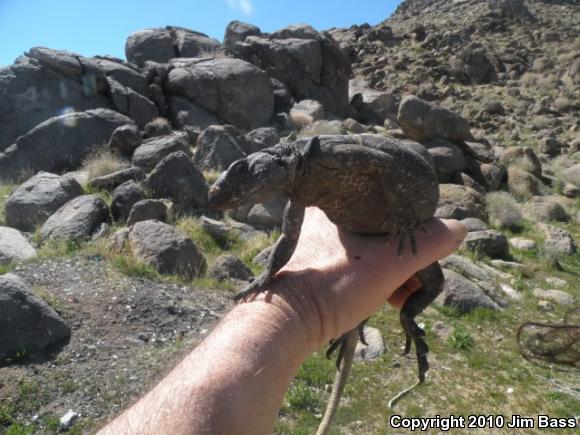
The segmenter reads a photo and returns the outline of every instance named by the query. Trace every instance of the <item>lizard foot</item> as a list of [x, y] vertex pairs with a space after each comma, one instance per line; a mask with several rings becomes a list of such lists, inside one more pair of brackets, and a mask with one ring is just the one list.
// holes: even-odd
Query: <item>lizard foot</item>
[[401, 256], [403, 252], [405, 243], [408, 238], [410, 243], [413, 255], [417, 257], [417, 245], [415, 235], [414, 233], [416, 228], [421, 226], [417, 224], [412, 224], [410, 225], [406, 225], [401, 228], [396, 234], [399, 238], [399, 243], [397, 251], [397, 256]]
[[[336, 366], [337, 370], [338, 370], [342, 361], [348, 342], [350, 331], [341, 336], [340, 338], [331, 340], [330, 345], [326, 352], [326, 357], [330, 358], [337, 348], [339, 349], [336, 361]], [[357, 326], [358, 333], [359, 339], [364, 345], [368, 345], [364, 336], [364, 328], [368, 320], [366, 319]]]
[[234, 301], [238, 302], [239, 301], [247, 298], [248, 296], [256, 294], [263, 290], [265, 286], [267, 286], [272, 279], [264, 275], [261, 275], [253, 281], [245, 288], [234, 296]]

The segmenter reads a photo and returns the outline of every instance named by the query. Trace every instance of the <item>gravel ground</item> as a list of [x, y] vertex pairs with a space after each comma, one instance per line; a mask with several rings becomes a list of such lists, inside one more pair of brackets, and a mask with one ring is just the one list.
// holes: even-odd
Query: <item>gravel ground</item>
[[[38, 294], [52, 305], [72, 328], [71, 341], [48, 358], [25, 361], [18, 365], [0, 368], [0, 407], [12, 404], [15, 409], [13, 418], [37, 432], [50, 430], [50, 420], [55, 421], [70, 409], [79, 415], [75, 425], [84, 432], [96, 427], [133, 401], [181, 358], [212, 326], [231, 305], [226, 292], [202, 290], [188, 286], [124, 276], [97, 258], [76, 258], [35, 262], [17, 268], [14, 272], [26, 280]], [[0, 434], [4, 430], [0, 420]]]

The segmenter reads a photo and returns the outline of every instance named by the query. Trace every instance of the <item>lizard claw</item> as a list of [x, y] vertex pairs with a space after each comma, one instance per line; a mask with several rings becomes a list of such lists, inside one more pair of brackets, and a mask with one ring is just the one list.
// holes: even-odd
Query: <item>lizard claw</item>
[[244, 299], [253, 294], [257, 294], [269, 283], [270, 279], [266, 277], [260, 276], [254, 280], [245, 288], [234, 296], [234, 301], [238, 302]]

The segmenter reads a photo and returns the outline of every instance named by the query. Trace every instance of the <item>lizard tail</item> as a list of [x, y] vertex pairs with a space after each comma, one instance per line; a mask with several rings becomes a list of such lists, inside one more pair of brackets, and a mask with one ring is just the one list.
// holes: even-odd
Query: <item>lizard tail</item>
[[347, 334], [344, 352], [339, 366], [336, 373], [329, 400], [328, 404], [321, 422], [315, 435], [325, 435], [329, 429], [333, 418], [338, 408], [339, 404], [346, 381], [351, 368], [358, 339], [358, 333], [356, 328]]

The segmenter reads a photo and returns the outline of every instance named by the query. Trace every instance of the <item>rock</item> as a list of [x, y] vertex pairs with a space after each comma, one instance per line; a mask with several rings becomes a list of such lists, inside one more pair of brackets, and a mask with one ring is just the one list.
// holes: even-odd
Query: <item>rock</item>
[[265, 233], [258, 231], [249, 225], [237, 222], [230, 221], [228, 222], [224, 222], [209, 218], [205, 216], [200, 216], [199, 222], [204, 230], [221, 245], [226, 245], [229, 236], [240, 238], [242, 240], [248, 240], [257, 236], [262, 236], [266, 237]]
[[180, 151], [169, 155], [162, 160], [149, 175], [144, 184], [153, 197], [162, 198], [169, 198], [181, 211], [194, 210], [203, 210], [207, 208], [208, 202], [208, 188], [203, 175], [190, 158], [184, 152]]
[[539, 300], [538, 303], [537, 307], [539, 311], [547, 312], [552, 311], [554, 310], [554, 306], [551, 302], [543, 300]]
[[127, 226], [129, 227], [138, 222], [149, 220], [155, 220], [163, 222], [167, 222], [173, 204], [169, 200], [151, 199], [145, 199], [137, 202], [132, 207], [127, 220]]
[[310, 100], [308, 99], [295, 103], [290, 111], [290, 118], [296, 128], [301, 128], [311, 124], [315, 121], [323, 119], [325, 115], [324, 108], [321, 103], [315, 100]]
[[303, 128], [300, 132], [300, 137], [304, 138], [308, 138], [319, 135], [342, 135], [347, 134], [342, 122], [338, 120], [319, 120]]
[[368, 124], [383, 124], [386, 118], [395, 118], [397, 110], [396, 101], [392, 93], [370, 89], [365, 81], [354, 79], [349, 81], [349, 95], [350, 107], [356, 111], [358, 120]]
[[107, 175], [101, 176], [90, 180], [88, 184], [90, 188], [97, 190], [113, 191], [115, 188], [128, 181], [133, 181], [138, 182], [142, 181], [146, 178], [146, 174], [140, 168], [132, 166], [134, 167], [125, 168]]
[[580, 188], [580, 163], [579, 163], [563, 170], [562, 173], [562, 179], [578, 188]]
[[452, 143], [444, 139], [430, 139], [425, 145], [432, 157], [436, 168], [438, 179], [440, 183], [445, 183], [450, 181], [454, 175], [461, 173], [465, 167], [465, 159], [462, 150]]
[[26, 357], [36, 355], [70, 338], [71, 331], [62, 318], [49, 306], [35, 295], [30, 287], [20, 278], [13, 274], [0, 275], [0, 364], [4, 362], [9, 358], [22, 354]]
[[479, 287], [464, 277], [450, 270], [443, 269], [445, 280], [444, 292], [436, 299], [435, 303], [453, 308], [462, 313], [468, 313], [479, 308], [485, 308], [498, 311], [502, 308], [496, 303]]
[[271, 127], [262, 127], [257, 129], [250, 131], [246, 136], [247, 141], [252, 144], [250, 147], [252, 152], [260, 150], [264, 148], [274, 146], [280, 142], [280, 136], [278, 132], [275, 128]]
[[565, 280], [560, 278], [554, 277], [549, 277], [545, 279], [546, 283], [555, 287], [563, 288], [568, 286], [568, 282]]
[[131, 227], [128, 238], [131, 251], [136, 258], [151, 266], [161, 274], [176, 274], [188, 278], [193, 278], [202, 275], [206, 268], [206, 260], [192, 240], [186, 237], [178, 230], [170, 225], [154, 220], [150, 220], [137, 223]]
[[310, 99], [319, 101], [324, 107], [327, 113], [345, 114], [348, 108], [348, 82], [352, 72], [350, 59], [341, 49], [334, 39], [326, 33], [320, 33], [307, 24], [287, 27], [269, 35], [253, 36], [246, 37], [243, 41], [237, 42], [231, 47], [244, 59], [255, 64], [259, 68], [267, 72], [270, 77], [278, 81], [291, 95], [295, 101]]
[[364, 333], [365, 340], [368, 345], [364, 345], [362, 342], [358, 341], [357, 344], [354, 357], [355, 361], [371, 361], [376, 360], [379, 358], [385, 353], [386, 349], [383, 338], [379, 330], [376, 328], [365, 326]]
[[179, 57], [199, 57], [208, 52], [220, 50], [222, 46], [220, 42], [202, 33], [183, 28], [171, 26], [163, 28], [145, 29], [133, 33], [128, 37], [125, 47], [125, 55], [129, 61], [140, 66], [144, 66], [146, 61], [152, 61], [160, 63], [165, 63], [174, 58]]
[[459, 115], [449, 110], [420, 99], [415, 96], [412, 95], [404, 97], [400, 104], [398, 112], [397, 121], [408, 138], [421, 142], [436, 138], [443, 138], [452, 141], [468, 141], [473, 140], [467, 121]]
[[508, 167], [508, 187], [510, 192], [520, 199], [525, 199], [542, 194], [542, 182], [530, 173], [514, 167]]
[[106, 109], [96, 109], [83, 112], [75, 112], [51, 118], [38, 125], [16, 140], [15, 144], [4, 151], [0, 156], [0, 178], [7, 179], [18, 177], [24, 170], [43, 171], [58, 171], [68, 168], [75, 168], [79, 166], [84, 158], [98, 149], [103, 143], [107, 143], [112, 133], [117, 127], [133, 123], [130, 119], [116, 112]]
[[475, 218], [466, 218], [461, 220], [461, 222], [466, 228], [468, 232], [480, 231], [484, 231], [489, 229], [486, 223], [479, 219]]
[[132, 161], [134, 166], [136, 166], [147, 172], [151, 171], [161, 160], [170, 154], [181, 151], [189, 155], [190, 153], [185, 135], [178, 134], [174, 135], [155, 137], [145, 140], [141, 146], [135, 150]]
[[[164, 85], [166, 94], [173, 96], [180, 96], [214, 114], [229, 124], [245, 129], [253, 129], [268, 123], [272, 116], [274, 105], [274, 96], [271, 82], [265, 72], [248, 62], [238, 59], [218, 58], [220, 59], [176, 59], [170, 64], [173, 68], [168, 74]], [[253, 92], [245, 92], [249, 88]]]
[[266, 229], [270, 230], [274, 228], [281, 228], [283, 214], [286, 203], [286, 198], [272, 201], [266, 203], [253, 205], [246, 218], [246, 222], [254, 227], [262, 229]]
[[502, 268], [516, 270], [525, 270], [526, 266], [520, 263], [509, 261], [502, 260], [498, 259], [494, 259], [490, 261], [490, 265], [494, 267], [495, 268]]
[[71, 427], [78, 418], [80, 415], [72, 410], [68, 410], [60, 419], [60, 429], [64, 431]]
[[[108, 85], [105, 75], [94, 60], [69, 52], [35, 47], [23, 56], [19, 57], [13, 65], [0, 69], [0, 118], [2, 126], [0, 130], [0, 153], [36, 126], [49, 119], [63, 114], [68, 107], [80, 112], [98, 108], [112, 108], [111, 102], [106, 94]], [[66, 147], [70, 144], [59, 144], [57, 139], [56, 146]], [[47, 143], [49, 151], [51, 146]], [[67, 117], [67, 121], [72, 119]]]
[[513, 247], [520, 250], [524, 251], [528, 251], [536, 249], [537, 244], [533, 240], [520, 237], [509, 238], [509, 244]]
[[222, 281], [231, 279], [243, 281], [249, 281], [253, 274], [244, 264], [240, 259], [232, 255], [223, 255], [218, 257], [208, 271], [208, 276]]
[[234, 44], [238, 42], [242, 42], [249, 36], [261, 36], [261, 32], [260, 28], [251, 24], [246, 23], [242, 22], [236, 20], [229, 23], [226, 27], [223, 44], [229, 47], [234, 46]]
[[489, 83], [497, 79], [497, 74], [485, 50], [480, 48], [475, 48], [467, 47], [456, 56], [452, 57], [450, 61], [454, 74], [460, 77], [467, 77], [472, 83], [479, 84]]
[[512, 287], [508, 285], [504, 284], [501, 284], [500, 287], [503, 292], [511, 299], [516, 301], [520, 301], [524, 299], [521, 293], [517, 291]]
[[249, 143], [240, 130], [233, 126], [229, 125], [218, 125], [211, 126], [204, 130], [199, 137], [193, 160], [197, 166], [205, 170], [217, 170], [222, 171], [228, 168], [230, 164], [246, 155], [250, 148]]
[[576, 198], [580, 197], [580, 188], [570, 183], [564, 183], [564, 185], [562, 189], [562, 194], [567, 197], [570, 198]]
[[164, 136], [168, 136], [173, 134], [173, 129], [169, 122], [166, 118], [158, 117], [151, 121], [146, 124], [143, 130], [143, 137], [147, 139], [157, 137]]
[[50, 216], [41, 228], [40, 234], [43, 241], [51, 239], [84, 240], [90, 238], [100, 224], [109, 221], [109, 209], [104, 201], [96, 195], [84, 195], [75, 198], [67, 203]]
[[567, 231], [548, 224], [541, 223], [537, 225], [544, 233], [545, 240], [544, 247], [547, 253], [555, 255], [573, 255], [576, 251], [576, 244], [574, 239]]
[[0, 226], [0, 266], [23, 261], [33, 257], [36, 255], [36, 251], [29, 242], [18, 230], [8, 227]]
[[490, 230], [485, 231], [469, 232], [463, 242], [463, 246], [470, 251], [493, 258], [505, 258], [509, 256], [509, 249], [506, 237], [499, 231]]
[[455, 219], [463, 219], [469, 217], [474, 217], [482, 220], [486, 220], [485, 205], [485, 200], [483, 195], [468, 187], [451, 184], [440, 184], [440, 192], [439, 207], [448, 205], [454, 207]]
[[481, 174], [486, 182], [489, 191], [494, 191], [499, 189], [502, 183], [506, 177], [507, 172], [504, 168], [496, 165], [484, 163], [480, 165], [480, 170]]
[[550, 136], [541, 139], [539, 144], [540, 146], [540, 152], [553, 156], [560, 154], [563, 146], [556, 138]]
[[441, 266], [447, 269], [450, 269], [468, 278], [468, 279], [477, 283], [488, 282], [492, 282], [498, 280], [511, 280], [511, 275], [497, 270], [482, 263], [477, 264], [468, 258], [457, 254], [454, 254], [442, 260], [441, 261]]
[[132, 89], [137, 93], [146, 96], [149, 90], [147, 78], [134, 64], [112, 57], [104, 56], [97, 56], [90, 59], [97, 63], [100, 69], [104, 72], [105, 76], [113, 79], [120, 84], [124, 86]]
[[533, 295], [538, 298], [543, 300], [547, 300], [561, 305], [570, 305], [574, 304], [574, 300], [573, 296], [566, 292], [561, 290], [544, 290], [539, 288], [533, 289]]
[[108, 77], [109, 89], [114, 109], [119, 112], [133, 119], [138, 126], [142, 128], [149, 122], [160, 115], [157, 108], [153, 102], [144, 96], [136, 92], [130, 87], [126, 87], [117, 82], [113, 79]]
[[121, 252], [124, 248], [127, 241], [128, 240], [129, 228], [125, 227], [118, 230], [112, 234], [109, 241], [109, 245], [111, 249], [117, 252]]
[[199, 133], [212, 125], [220, 124], [220, 120], [213, 114], [204, 108], [193, 103], [185, 98], [178, 96], [169, 96], [167, 100], [168, 102], [168, 114], [174, 126], [178, 129]]
[[517, 147], [511, 147], [504, 150], [499, 157], [499, 163], [500, 163], [506, 166], [516, 165], [518, 169], [528, 172], [536, 177], [541, 177], [542, 173], [542, 164], [532, 148], [522, 147]]
[[567, 222], [570, 218], [563, 207], [557, 202], [553, 198], [537, 196], [532, 198], [523, 206], [523, 214], [526, 219], [538, 222], [545, 222], [552, 221]]
[[142, 137], [138, 129], [135, 125], [125, 125], [115, 129], [110, 138], [108, 144], [111, 150], [125, 156], [130, 156], [134, 151], [137, 148], [142, 144]]
[[114, 220], [118, 222], [125, 222], [134, 204], [144, 199], [146, 195], [141, 185], [133, 181], [127, 181], [116, 188], [112, 194], [111, 213]]
[[82, 189], [78, 182], [71, 177], [63, 177], [50, 173], [40, 172], [19, 186], [10, 196], [5, 204], [5, 215], [7, 224], [22, 231], [33, 232], [37, 225], [44, 223], [46, 219], [63, 205], [72, 199], [83, 194]]

